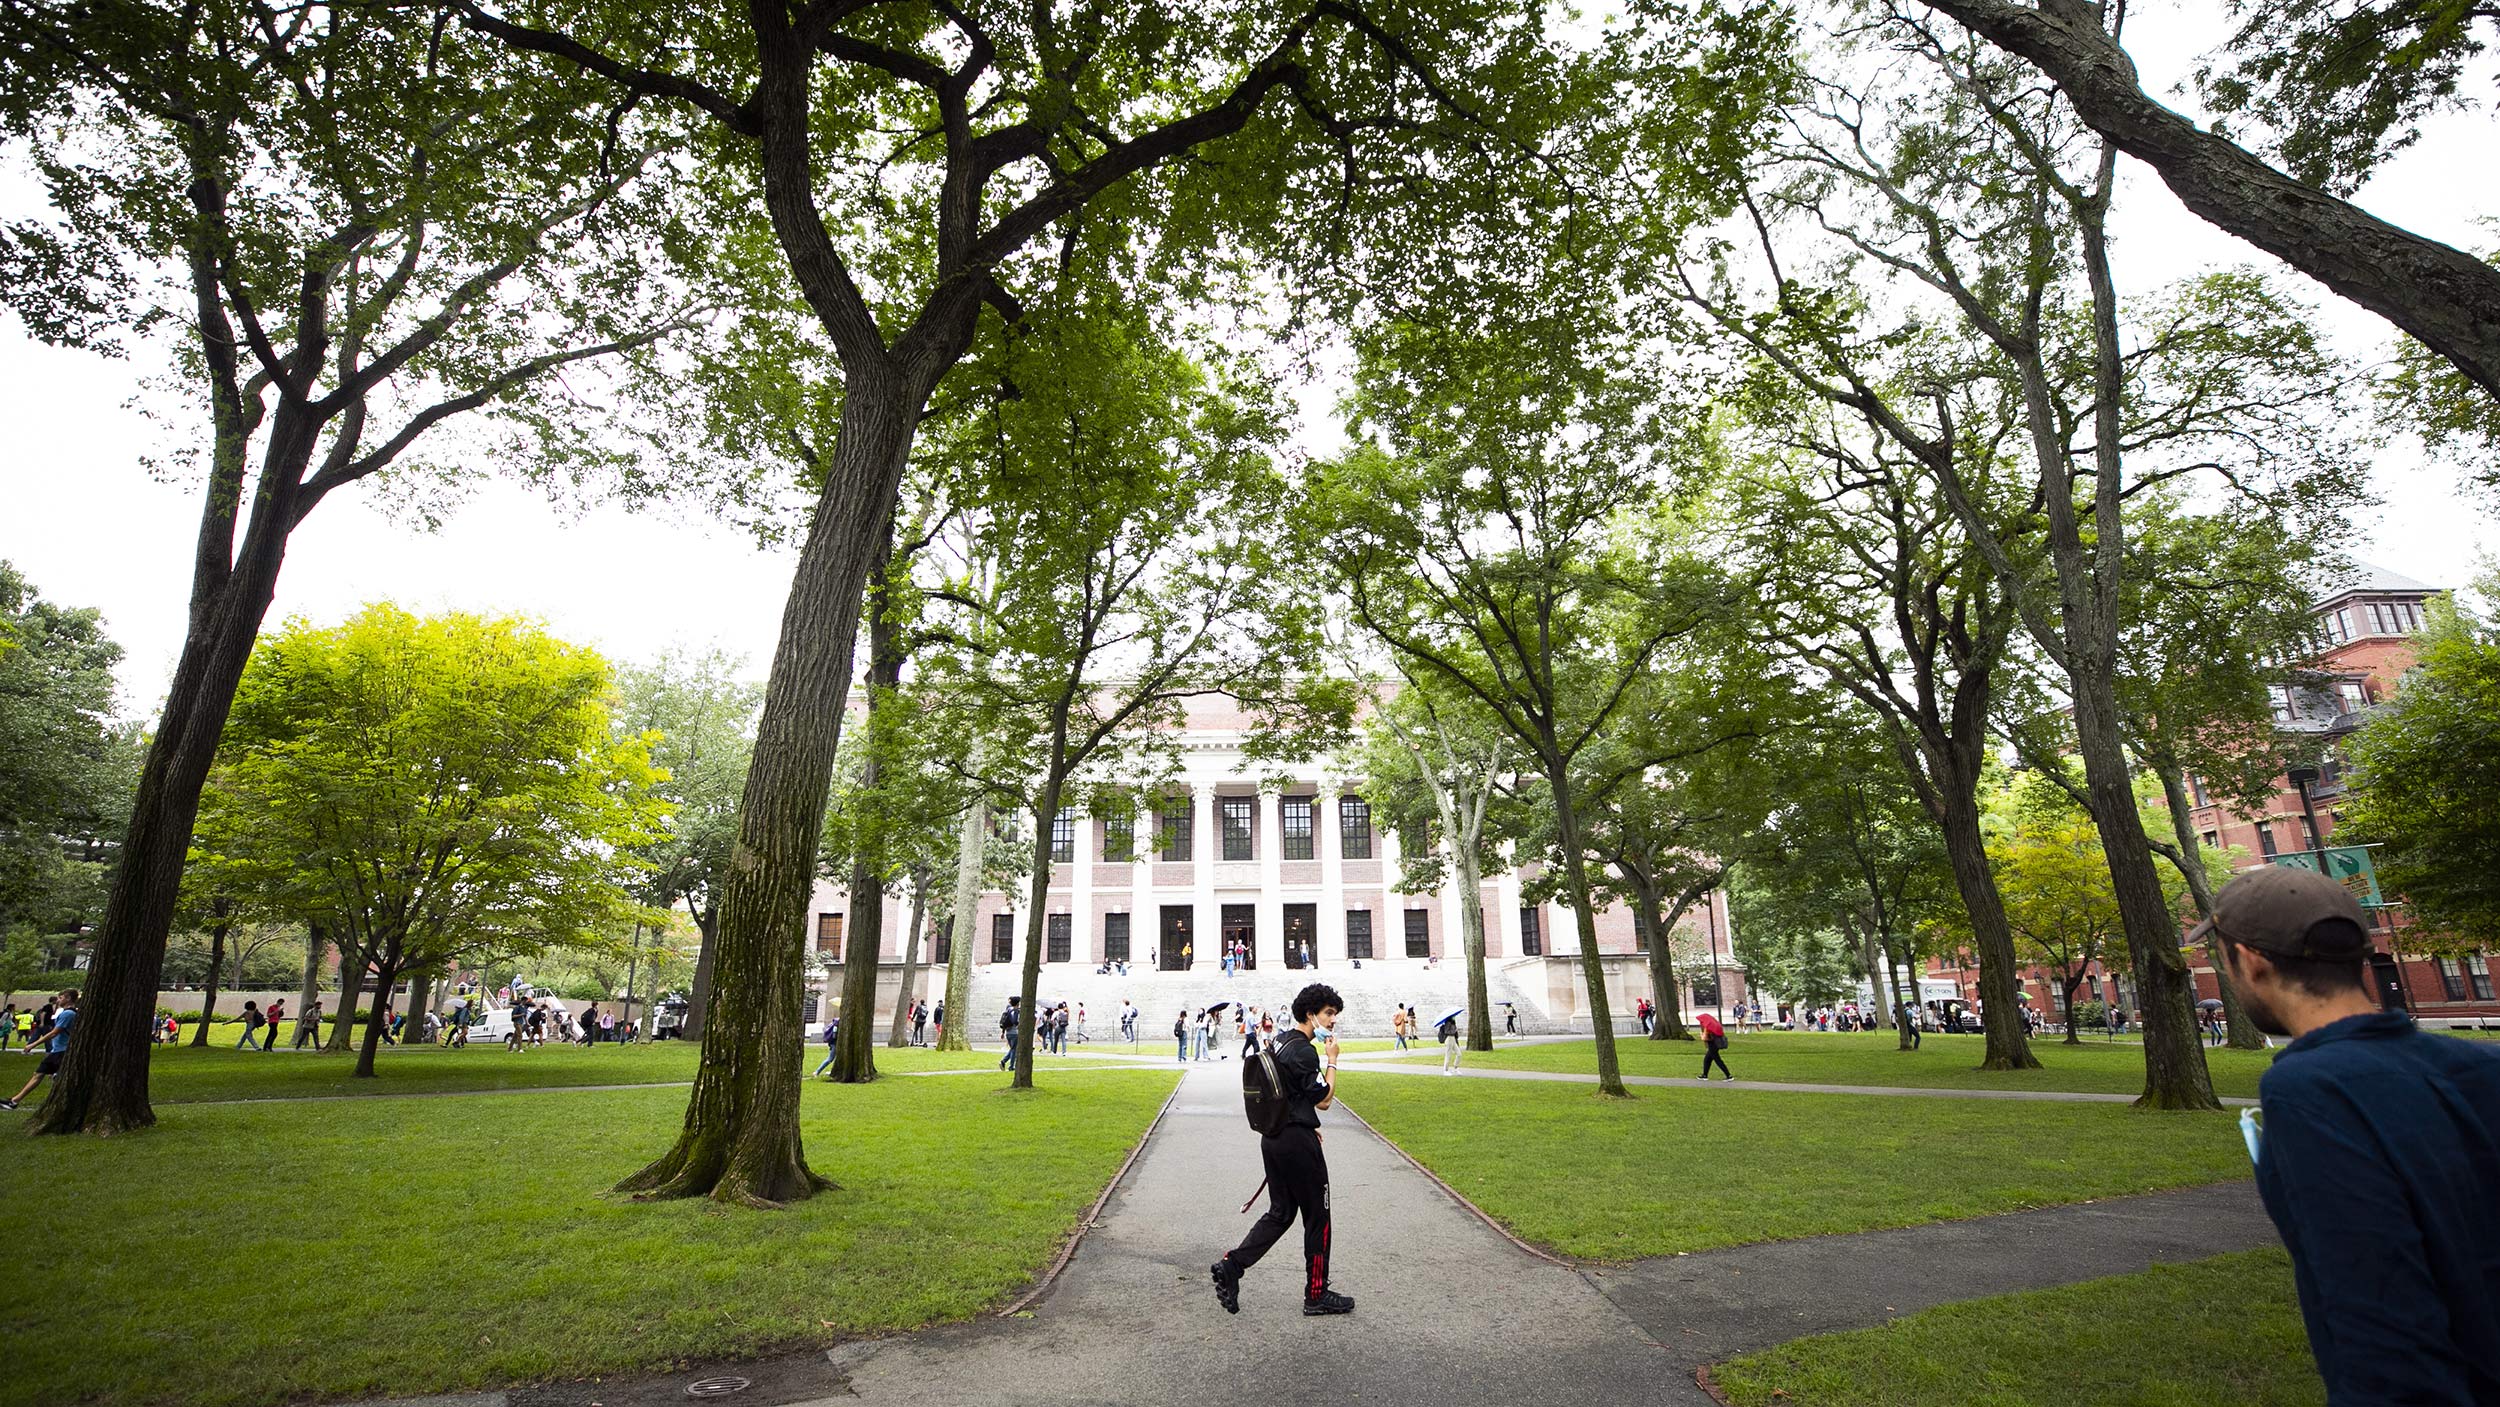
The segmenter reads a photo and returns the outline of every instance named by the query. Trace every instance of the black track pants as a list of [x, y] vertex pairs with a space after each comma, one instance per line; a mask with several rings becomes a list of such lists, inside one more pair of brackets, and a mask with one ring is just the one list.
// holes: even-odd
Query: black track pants
[[1700, 1078], [1707, 1080], [1713, 1064], [1732, 1081], [1732, 1073], [1724, 1061], [1722, 1052], [1717, 1046], [1706, 1046], [1705, 1060], [1701, 1070]]
[[1289, 1124], [1277, 1134], [1262, 1140], [1262, 1154], [1270, 1192], [1271, 1204], [1228, 1258], [1245, 1271], [1261, 1259], [1299, 1215], [1303, 1225], [1307, 1273], [1304, 1294], [1313, 1299], [1327, 1288], [1330, 1223], [1328, 1175], [1317, 1130]]

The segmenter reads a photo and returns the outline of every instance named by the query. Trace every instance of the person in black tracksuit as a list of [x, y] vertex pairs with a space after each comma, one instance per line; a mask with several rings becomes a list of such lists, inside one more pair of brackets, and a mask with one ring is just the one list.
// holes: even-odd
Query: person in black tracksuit
[[[1226, 1311], [1237, 1314], [1239, 1282], [1299, 1216], [1303, 1224], [1306, 1267], [1303, 1309], [1305, 1315], [1344, 1314], [1354, 1309], [1353, 1298], [1328, 1290], [1331, 1229], [1328, 1174], [1321, 1146], [1319, 1111], [1331, 1104], [1338, 1053], [1333, 1031], [1343, 1001], [1330, 986], [1313, 984], [1303, 989], [1291, 1003], [1295, 1026], [1274, 1041], [1273, 1052], [1288, 1106], [1285, 1122], [1276, 1133], [1262, 1138], [1261, 1151], [1270, 1191], [1270, 1205], [1239, 1245], [1210, 1267], [1219, 1302]], [[1326, 1033], [1325, 1046], [1315, 1045], [1315, 1027]]]

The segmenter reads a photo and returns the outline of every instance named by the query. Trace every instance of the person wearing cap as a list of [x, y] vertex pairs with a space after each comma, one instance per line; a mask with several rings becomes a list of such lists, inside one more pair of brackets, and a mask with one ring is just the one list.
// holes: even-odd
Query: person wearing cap
[[2259, 1192], [2291, 1256], [2303, 1318], [2330, 1403], [2500, 1404], [2500, 1051], [2420, 1031], [2405, 1012], [2381, 1010], [2368, 976], [2372, 943], [2360, 906], [2345, 887], [2314, 871], [2270, 865], [2238, 876], [2216, 898], [2212, 917], [2190, 933], [2190, 942], [2209, 942], [2253, 1021], [2267, 1033], [2293, 1038], [2260, 1081], [2261, 1133], [2250, 1142]]

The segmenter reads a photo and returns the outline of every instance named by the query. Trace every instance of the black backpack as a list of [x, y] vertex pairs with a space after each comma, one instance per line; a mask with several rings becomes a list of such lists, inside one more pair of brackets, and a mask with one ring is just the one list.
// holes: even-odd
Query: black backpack
[[1263, 1136], [1274, 1135], [1286, 1125], [1289, 1110], [1282, 1077], [1271, 1045], [1243, 1062], [1243, 1091], [1246, 1117], [1251, 1128]]

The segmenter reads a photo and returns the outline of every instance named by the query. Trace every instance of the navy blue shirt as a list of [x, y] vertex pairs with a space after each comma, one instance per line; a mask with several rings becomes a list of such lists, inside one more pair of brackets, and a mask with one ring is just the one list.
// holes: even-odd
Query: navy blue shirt
[[2423, 1033], [2400, 1011], [2346, 1017], [2310, 1032], [2285, 1048], [2259, 1084], [2265, 1129], [2255, 1175], [2264, 1203], [2290, 1252], [2307, 1332], [2332, 1404], [2500, 1404], [2500, 1049]]

